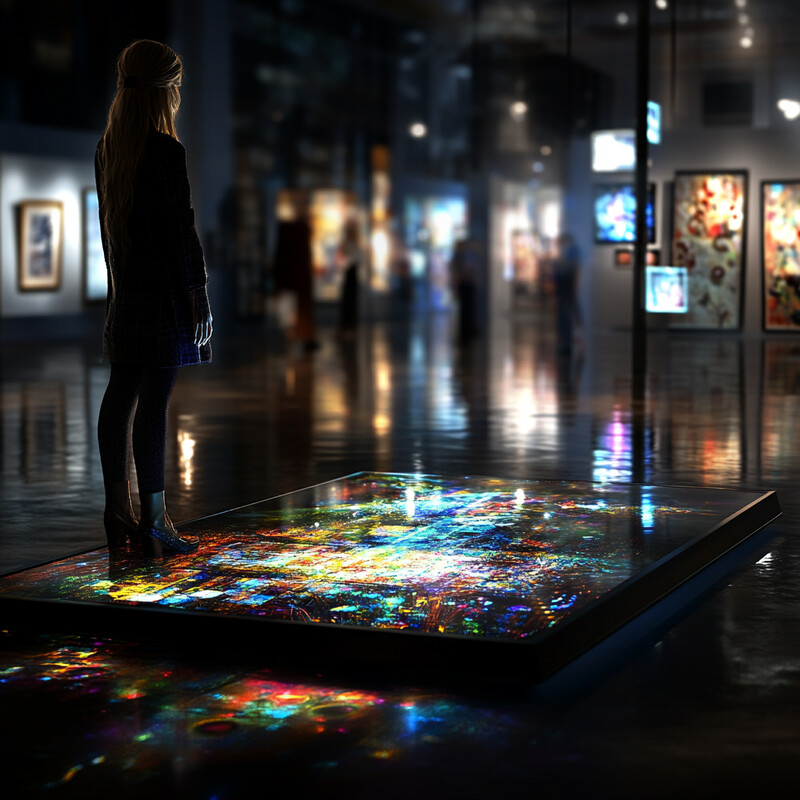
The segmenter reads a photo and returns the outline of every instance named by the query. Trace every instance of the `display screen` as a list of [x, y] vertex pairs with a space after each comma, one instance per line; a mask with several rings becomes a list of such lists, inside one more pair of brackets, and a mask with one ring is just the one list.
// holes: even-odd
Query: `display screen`
[[629, 172], [635, 170], [636, 160], [635, 131], [631, 129], [622, 129], [618, 130], [595, 131], [591, 136], [592, 160], [592, 171], [597, 172], [617, 172], [622, 171]]
[[662, 266], [652, 267], [648, 266], [646, 272], [646, 310], [655, 313], [688, 313], [688, 276], [686, 267], [678, 267]]
[[[618, 243], [635, 241], [636, 215], [636, 198], [633, 184], [598, 184], [593, 187], [594, 221], [594, 234], [596, 243]], [[647, 240], [650, 244], [655, 241], [655, 184], [648, 184], [648, 199], [646, 211], [647, 225]]]
[[653, 101], [648, 101], [647, 106], [647, 139], [650, 144], [660, 144], [661, 140], [661, 105]]
[[195, 530], [202, 540], [198, 552], [164, 559], [110, 558], [105, 548], [1, 577], [0, 596], [124, 605], [273, 619], [521, 641], [554, 627], [728, 517], [742, 506], [742, 493], [559, 481], [515, 481], [487, 478], [448, 478], [382, 473], [362, 473], [199, 521], [181, 530]]

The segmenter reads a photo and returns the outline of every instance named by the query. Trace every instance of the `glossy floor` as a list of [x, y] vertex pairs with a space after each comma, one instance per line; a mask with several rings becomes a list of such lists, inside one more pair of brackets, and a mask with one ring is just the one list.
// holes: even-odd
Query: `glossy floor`
[[[184, 791], [186, 796], [245, 796], [260, 774], [294, 776], [298, 790], [310, 787], [384, 796], [426, 796], [457, 789], [467, 797], [514, 786], [569, 796], [578, 791], [604, 796], [665, 795], [691, 787], [708, 795], [796, 783], [800, 696], [800, 546], [793, 535], [800, 505], [794, 486], [800, 467], [795, 410], [800, 400], [800, 347], [794, 340], [658, 334], [650, 337], [647, 394], [643, 416], [643, 471], [649, 483], [778, 490], [784, 514], [724, 578], [708, 584], [678, 617], [565, 682], [499, 696], [469, 693], [461, 685], [422, 691], [396, 677], [303, 675], [270, 671], [272, 664], [197, 664], [123, 640], [28, 639], [14, 632], [4, 635], [0, 700], [20, 720], [10, 763], [29, 791], [94, 794], [114, 785], [121, 793]], [[556, 358], [549, 325], [521, 320], [463, 347], [454, 342], [448, 318], [411, 325], [376, 326], [345, 342], [327, 334], [314, 354], [290, 355], [260, 330], [217, 337], [215, 365], [182, 371], [171, 408], [167, 490], [174, 519], [197, 517], [359, 470], [495, 475], [512, 478], [628, 480], [634, 470], [629, 338], [623, 333], [597, 333], [571, 358]], [[2, 457], [0, 567], [9, 569], [101, 543], [102, 488], [93, 427], [108, 372], [92, 344], [9, 345], [2, 348]]]

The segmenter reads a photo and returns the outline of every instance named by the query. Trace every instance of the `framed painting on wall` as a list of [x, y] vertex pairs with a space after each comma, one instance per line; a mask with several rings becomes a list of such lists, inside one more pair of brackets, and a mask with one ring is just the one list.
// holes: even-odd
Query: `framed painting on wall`
[[689, 289], [688, 312], [671, 322], [671, 327], [703, 329], [739, 329], [742, 315], [746, 214], [747, 171], [721, 171], [717, 172], [675, 172], [672, 256], [671, 266], [687, 268]]
[[800, 233], [800, 179], [785, 181], [762, 181], [762, 242], [763, 288], [762, 294], [763, 326], [765, 330], [775, 330], [800, 331], [800, 245], [797, 240]]
[[83, 252], [84, 298], [87, 303], [105, 301], [107, 294], [107, 274], [105, 258], [102, 243], [98, 209], [98, 196], [95, 187], [88, 187], [83, 189]]
[[60, 286], [61, 278], [63, 211], [63, 205], [60, 201], [46, 200], [22, 201], [19, 208], [19, 288], [24, 291], [57, 290]]

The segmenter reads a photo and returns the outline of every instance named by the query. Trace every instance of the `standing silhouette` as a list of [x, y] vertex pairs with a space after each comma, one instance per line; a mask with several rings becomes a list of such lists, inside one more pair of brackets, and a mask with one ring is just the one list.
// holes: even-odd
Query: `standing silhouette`
[[571, 234], [562, 232], [557, 241], [557, 252], [553, 262], [553, 278], [555, 287], [557, 320], [557, 343], [558, 351], [563, 354], [570, 353], [573, 346], [574, 329], [582, 325], [582, 317], [577, 294], [581, 262], [580, 251]]
[[[104, 524], [110, 549], [140, 543], [145, 555], [192, 552], [198, 539], [180, 536], [167, 514], [164, 492], [165, 455], [168, 408], [179, 367], [211, 361], [212, 318], [209, 307], [204, 256], [195, 225], [184, 149], [177, 137], [175, 119], [180, 103], [181, 59], [170, 47], [156, 41], [140, 40], [129, 45], [119, 56], [116, 94], [109, 111], [107, 127], [96, 151], [95, 168], [102, 238], [108, 271], [108, 292], [103, 340], [104, 352], [112, 368], [98, 418], [98, 439], [105, 489]], [[142, 511], [138, 524], [131, 505], [128, 467], [131, 442]]]

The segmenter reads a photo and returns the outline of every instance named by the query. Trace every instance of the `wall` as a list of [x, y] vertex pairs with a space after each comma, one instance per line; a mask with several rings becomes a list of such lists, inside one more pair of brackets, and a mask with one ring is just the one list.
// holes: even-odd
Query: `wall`
[[[759, 333], [762, 328], [761, 181], [766, 180], [800, 179], [800, 137], [796, 126], [779, 120], [770, 128], [698, 128], [691, 130], [665, 131], [661, 145], [650, 146], [649, 180], [656, 183], [656, 247], [661, 250], [662, 263], [669, 263], [671, 253], [673, 180], [675, 171], [690, 170], [717, 171], [747, 169], [748, 179], [746, 218], [742, 332]], [[630, 327], [632, 318], [632, 272], [613, 266], [614, 245], [591, 245], [585, 265], [585, 282], [583, 295], [593, 311], [595, 324], [602, 327]], [[576, 202], [590, 213], [580, 215], [580, 225], [585, 236], [591, 238], [591, 183], [633, 181], [633, 174], [624, 173], [614, 176], [592, 174], [589, 168], [587, 142], [573, 142], [569, 190]], [[665, 327], [666, 319], [649, 315], [649, 325], [654, 328]]]
[[[82, 230], [82, 189], [95, 185], [92, 158], [72, 160], [6, 154], [0, 156], [0, 317], [29, 317], [74, 314], [83, 311]], [[57, 291], [20, 291], [18, 287], [18, 218], [20, 201], [35, 199], [51, 199], [63, 202], [63, 239], [61, 285]]]

